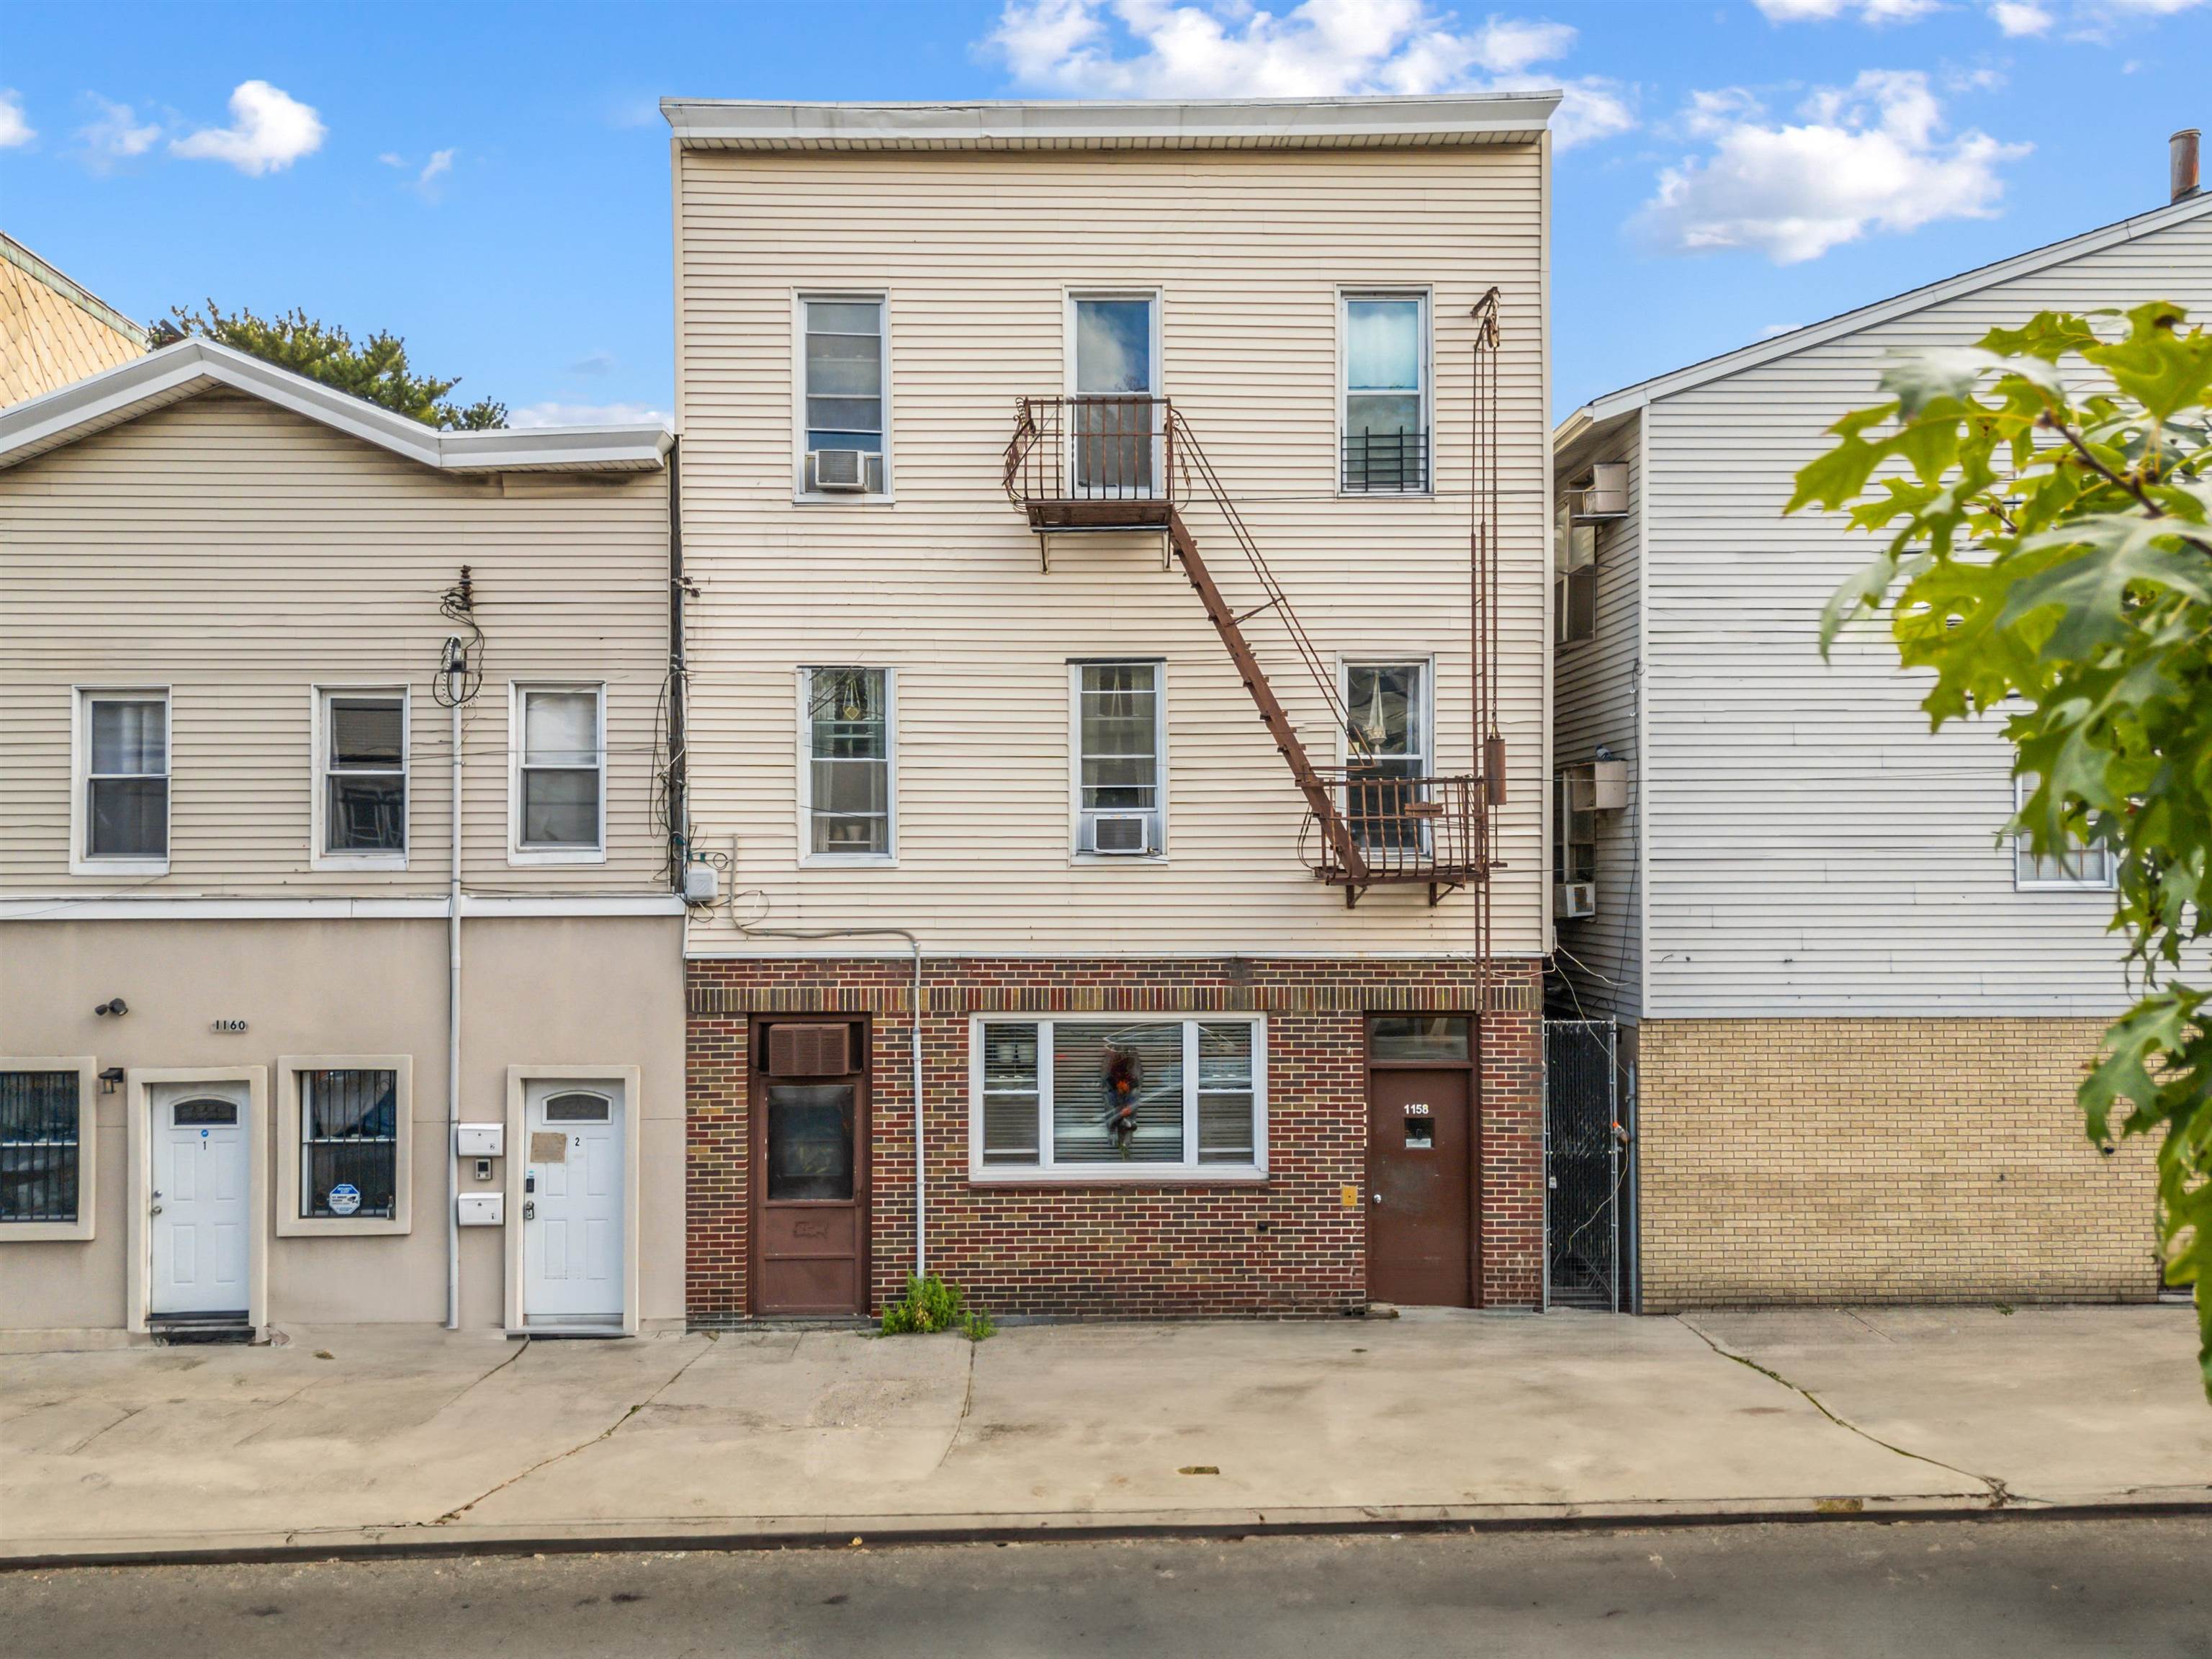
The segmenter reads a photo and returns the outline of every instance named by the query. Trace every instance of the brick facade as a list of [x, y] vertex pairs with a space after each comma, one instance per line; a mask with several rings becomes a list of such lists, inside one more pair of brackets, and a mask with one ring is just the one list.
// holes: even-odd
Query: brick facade
[[1645, 1310], [1656, 1313], [1698, 1305], [1845, 1302], [2149, 1300], [2157, 1295], [2154, 1148], [2138, 1139], [2105, 1156], [2086, 1139], [2074, 1093], [2105, 1022], [2051, 1018], [1650, 1020], [1638, 1029], [1642, 1271]]
[[[929, 1263], [993, 1313], [1140, 1316], [1335, 1314], [1365, 1305], [1365, 1015], [1473, 1009], [1479, 992], [1472, 962], [953, 959], [927, 963], [923, 994]], [[987, 1012], [1200, 1012], [1248, 1010], [1267, 1014], [1269, 1178], [1260, 1185], [990, 1187], [969, 1180], [969, 1016]], [[687, 1124], [689, 1313], [709, 1323], [748, 1315], [749, 1016], [841, 1011], [869, 1016], [873, 1121], [872, 1277], [875, 1305], [902, 1294], [914, 1255], [914, 1150], [909, 1048], [911, 969], [904, 959], [696, 959], [688, 963], [690, 1015]], [[1536, 964], [1497, 963], [1484, 1030], [1480, 1298], [1486, 1306], [1533, 1307], [1539, 1298], [1541, 1237], [1541, 1028]]]

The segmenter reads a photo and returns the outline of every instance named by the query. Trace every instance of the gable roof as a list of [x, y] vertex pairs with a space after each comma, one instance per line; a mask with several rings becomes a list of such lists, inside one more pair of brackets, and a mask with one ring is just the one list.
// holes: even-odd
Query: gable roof
[[7, 234], [0, 231], [0, 403], [32, 398], [131, 359], [149, 349], [147, 331]]
[[211, 341], [191, 337], [0, 411], [0, 469], [4, 469], [175, 402], [220, 386], [246, 393], [434, 469], [477, 475], [510, 471], [651, 471], [660, 467], [672, 440], [666, 428], [657, 423], [445, 432]]
[[1554, 429], [1554, 447], [1580, 440], [1586, 427], [1607, 423], [1669, 396], [1794, 354], [1911, 313], [2019, 277], [2100, 249], [2118, 245], [2212, 212], [2212, 195], [2200, 194], [1907, 292], [1613, 392], [1586, 404]]

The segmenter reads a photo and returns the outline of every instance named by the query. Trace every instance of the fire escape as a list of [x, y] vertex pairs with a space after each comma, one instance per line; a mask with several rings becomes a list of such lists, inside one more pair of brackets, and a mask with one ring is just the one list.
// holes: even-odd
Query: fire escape
[[[1004, 488], [1048, 551], [1050, 538], [1071, 532], [1158, 532], [1197, 594], [1307, 805], [1300, 854], [1320, 882], [1342, 890], [1348, 907], [1379, 884], [1425, 885], [1431, 905], [1461, 887], [1475, 891], [1480, 957], [1487, 959], [1492, 810], [1504, 803], [1503, 744], [1497, 729], [1496, 289], [1478, 307], [1474, 400], [1478, 471], [1470, 546], [1475, 731], [1480, 735], [1479, 769], [1470, 775], [1407, 775], [1375, 747], [1368, 729], [1345, 705], [1335, 681], [1185, 416], [1165, 398], [1128, 394], [1021, 398], [1004, 463]], [[1317, 767], [1256, 655], [1245, 625], [1264, 616], [1282, 629], [1343, 741], [1346, 765]], [[1255, 604], [1233, 606], [1200, 552], [1188, 514], [1206, 507], [1237, 549], [1258, 592]]]

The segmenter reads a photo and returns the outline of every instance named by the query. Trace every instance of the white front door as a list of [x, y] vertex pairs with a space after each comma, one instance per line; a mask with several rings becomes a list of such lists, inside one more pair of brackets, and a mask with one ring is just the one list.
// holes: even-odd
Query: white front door
[[526, 1162], [524, 1187], [524, 1313], [526, 1323], [620, 1323], [624, 1311], [624, 1091], [617, 1082], [532, 1081], [526, 1089]]
[[247, 1083], [159, 1084], [151, 1090], [151, 1273], [149, 1312], [154, 1317], [234, 1312], [243, 1320], [249, 1310], [250, 1182]]

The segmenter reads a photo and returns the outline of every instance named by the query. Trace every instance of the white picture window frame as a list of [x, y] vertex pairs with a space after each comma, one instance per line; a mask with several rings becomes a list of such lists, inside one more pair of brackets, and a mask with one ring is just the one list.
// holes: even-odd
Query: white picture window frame
[[[2111, 847], [2084, 844], [2080, 852], [2088, 872], [2079, 878], [2041, 874], [2039, 867], [2049, 861], [2036, 857], [2025, 834], [2016, 831], [2008, 838], [2012, 854], [2014, 890], [2026, 893], [2109, 893], [2117, 888], [2117, 854]], [[2028, 778], [2015, 775], [2012, 781], [2014, 814], [2023, 810], [2033, 785]]]
[[[1148, 305], [1150, 328], [1148, 374], [1152, 390], [1140, 395], [1157, 399], [1167, 399], [1164, 357], [1164, 291], [1161, 287], [1141, 285], [1129, 286], [1085, 286], [1063, 288], [1063, 395], [1071, 398], [1079, 396], [1079, 302], [1098, 301], [1141, 301]], [[1150, 496], [1163, 494], [1167, 485], [1166, 434], [1164, 422], [1153, 438]], [[1075, 482], [1079, 472], [1073, 447], [1079, 440], [1073, 414], [1064, 423], [1064, 441], [1071, 450], [1063, 459], [1066, 477], [1078, 495], [1086, 492]], [[1146, 498], [1119, 487], [1107, 493]]]
[[[793, 289], [791, 295], [793, 501], [799, 505], [889, 506], [896, 501], [896, 459], [894, 453], [894, 376], [892, 293], [888, 286], [862, 286], [853, 288], [811, 288]], [[806, 489], [806, 459], [808, 446], [806, 350], [807, 307], [809, 301], [878, 305], [880, 331], [882, 451], [883, 489], [879, 491], [823, 491]]]
[[[1161, 1012], [1075, 1016], [1012, 1012], [969, 1016], [969, 1180], [975, 1185], [1050, 1186], [1239, 1185], [1268, 1180], [1268, 1020], [1263, 1013]], [[1178, 1024], [1183, 1028], [1183, 1142], [1186, 1158], [1179, 1162], [1054, 1164], [1053, 1157], [1053, 1033], [1056, 1028]], [[982, 1032], [988, 1025], [1034, 1025], [1037, 1030], [1038, 1162], [1034, 1165], [984, 1163], [985, 1052]], [[1198, 1156], [1199, 1027], [1232, 1024], [1250, 1026], [1253, 1157], [1249, 1164], [1200, 1163]]]
[[[1332, 460], [1334, 492], [1339, 498], [1355, 500], [1427, 500], [1434, 497], [1436, 486], [1434, 305], [1432, 285], [1410, 284], [1339, 284], [1336, 289], [1335, 443]], [[1425, 437], [1422, 488], [1416, 489], [1346, 489], [1346, 485], [1350, 397], [1349, 308], [1352, 302], [1368, 300], [1414, 301], [1419, 305], [1419, 364], [1421, 431]]]
[[77, 1080], [77, 1131], [76, 1212], [73, 1220], [0, 1221], [0, 1247], [8, 1243], [93, 1240], [97, 1211], [96, 1181], [100, 1160], [97, 1139], [97, 1058], [82, 1056], [0, 1056], [0, 1072], [74, 1073]]
[[[118, 878], [141, 878], [168, 874], [173, 852], [174, 796], [176, 787], [174, 700], [169, 685], [122, 684], [80, 684], [72, 687], [69, 871], [74, 876]], [[93, 704], [111, 702], [161, 702], [164, 707], [165, 809], [162, 856], [93, 856], [89, 852]]]
[[[508, 799], [507, 863], [518, 866], [605, 864], [608, 855], [607, 820], [609, 783], [607, 742], [607, 689], [605, 681], [533, 679], [510, 683], [508, 700]], [[558, 769], [597, 770], [599, 781], [596, 841], [592, 846], [530, 845], [524, 842], [524, 773], [532, 769], [526, 764], [526, 706], [529, 696], [543, 694], [592, 696], [595, 702], [596, 768], [578, 767]]]
[[[1068, 661], [1068, 831], [1071, 863], [1084, 866], [1162, 866], [1169, 861], [1170, 778], [1168, 710], [1169, 688], [1166, 659], [1158, 657], [1118, 656], [1108, 658], [1073, 659]], [[1146, 854], [1101, 854], [1084, 850], [1082, 700], [1084, 670], [1107, 666], [1150, 666], [1154, 673], [1156, 779], [1154, 815], [1157, 846]]]
[[[404, 684], [374, 682], [360, 684], [319, 683], [310, 689], [312, 728], [310, 867], [341, 870], [404, 870], [407, 868], [411, 844], [411, 822], [415, 799], [411, 764], [411, 689]], [[403, 782], [402, 847], [398, 849], [328, 851], [328, 791], [331, 707], [333, 699], [367, 696], [398, 698], [401, 710], [401, 760], [398, 770]]]
[[[899, 860], [899, 671], [887, 665], [853, 663], [800, 665], [796, 673], [797, 846], [800, 867], [895, 867]], [[812, 850], [813, 785], [812, 719], [813, 678], [817, 673], [854, 671], [878, 672], [883, 676], [885, 735], [886, 850], [881, 853], [818, 853]]]
[[[1351, 703], [1351, 678], [1356, 669], [1414, 669], [1419, 672], [1419, 690], [1413, 711], [1418, 720], [1420, 742], [1418, 750], [1408, 757], [1420, 763], [1415, 775], [1433, 776], [1437, 775], [1436, 724], [1436, 658], [1434, 653], [1365, 652], [1339, 656], [1337, 665], [1338, 691], [1348, 720], [1358, 716]], [[1338, 732], [1338, 765], [1349, 767], [1353, 758], [1349, 731]]]
[[[275, 1229], [279, 1237], [374, 1237], [410, 1233], [413, 1157], [412, 1059], [407, 1054], [315, 1054], [283, 1056], [278, 1060], [277, 1165], [278, 1188]], [[339, 1070], [390, 1071], [395, 1076], [394, 1201], [392, 1217], [313, 1217], [302, 1214], [305, 1170], [307, 1092], [301, 1085], [303, 1073]]]

